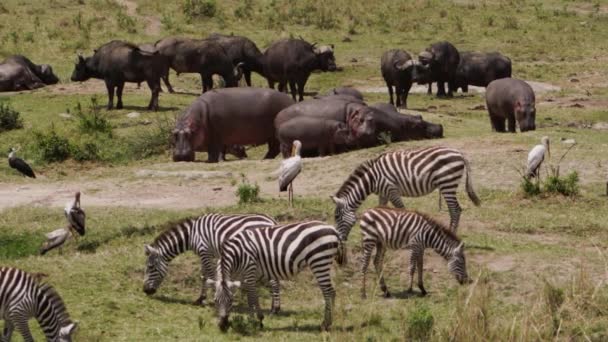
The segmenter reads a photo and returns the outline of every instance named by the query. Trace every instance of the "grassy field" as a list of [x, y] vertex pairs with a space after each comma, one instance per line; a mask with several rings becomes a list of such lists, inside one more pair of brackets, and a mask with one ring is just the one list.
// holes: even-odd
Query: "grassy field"
[[[344, 1], [217, 1], [7, 0], [0, 2], [0, 57], [22, 52], [38, 63], [51, 63], [62, 83], [32, 92], [0, 94], [0, 100], [20, 112], [24, 128], [0, 133], [0, 152], [19, 145], [21, 154], [40, 176], [34, 181], [22, 178], [4, 162], [0, 166], [0, 264], [45, 273], [65, 300], [70, 314], [80, 325], [75, 341], [217, 341], [262, 339], [284, 341], [385, 341], [389, 340], [516, 341], [543, 340], [606, 341], [608, 337], [608, 203], [606, 188], [608, 168], [608, 131], [599, 129], [608, 119], [608, 70], [604, 44], [608, 33], [608, 6], [600, 1], [441, 1], [437, 0], [360, 2]], [[137, 43], [152, 42], [171, 34], [202, 37], [212, 32], [243, 34], [253, 39], [262, 50], [278, 37], [301, 36], [310, 41], [335, 44], [337, 63], [344, 71], [312, 75], [306, 91], [319, 93], [339, 85], [350, 85], [369, 90], [382, 86], [378, 60], [383, 50], [399, 47], [416, 54], [433, 41], [450, 40], [461, 50], [499, 51], [513, 59], [514, 76], [555, 86], [557, 90], [537, 94], [537, 131], [520, 134], [498, 134], [491, 132], [482, 94], [473, 93], [446, 100], [411, 93], [408, 105], [429, 121], [444, 124], [443, 140], [396, 143], [331, 157], [309, 159], [295, 184], [296, 204], [291, 209], [269, 175], [280, 162], [260, 160], [266, 147], [249, 148], [249, 159], [215, 164], [170, 162], [167, 136], [176, 115], [197, 97], [201, 81], [193, 75], [170, 76], [180, 94], [161, 93], [159, 112], [146, 112], [149, 90], [127, 85], [123, 110], [105, 111], [106, 92], [102, 82], [69, 83], [76, 52], [91, 54], [93, 49], [111, 39], [124, 39]], [[395, 298], [383, 299], [374, 281], [368, 281], [368, 300], [360, 299], [360, 232], [356, 226], [348, 242], [351, 257], [348, 266], [335, 269], [334, 282], [337, 292], [333, 331], [320, 333], [323, 300], [309, 270], [282, 285], [282, 313], [266, 317], [262, 331], [247, 323], [245, 298], [240, 295], [235, 317], [242, 322], [224, 335], [217, 329], [214, 308], [192, 306], [200, 287], [198, 259], [190, 253], [174, 260], [159, 293], [148, 298], [142, 291], [145, 260], [143, 248], [172, 220], [208, 212], [268, 213], [282, 222], [311, 219], [333, 222], [333, 205], [329, 198], [357, 164], [382, 152], [438, 144], [460, 148], [472, 162], [474, 185], [483, 205], [475, 208], [462, 193], [458, 196], [464, 209], [459, 232], [465, 243], [471, 285], [459, 286], [440, 257], [429, 251], [425, 259], [425, 281], [428, 297], [408, 296], [407, 251], [391, 251], [384, 260], [388, 285]], [[552, 166], [567, 149], [560, 139], [575, 139], [577, 144], [560, 164], [561, 173], [579, 172], [580, 194], [572, 198], [559, 195], [523, 196], [517, 170], [523, 166], [528, 150], [546, 134], [552, 141]], [[79, 188], [87, 215], [87, 235], [43, 257], [36, 255], [45, 233], [64, 225], [62, 207]], [[447, 210], [438, 211], [436, 193], [422, 198], [405, 199], [406, 206], [424, 211], [443, 222], [449, 222]], [[261, 202], [239, 206], [235, 190], [243, 178], [260, 186]], [[41, 142], [50, 137], [67, 141], [67, 160], [50, 163]], [[104, 132], [87, 131], [77, 113], [96, 116], [112, 127]], [[369, 103], [387, 101], [387, 93], [365, 92]], [[267, 314], [271, 299], [267, 288], [261, 288], [262, 306]], [[377, 197], [371, 196], [360, 211], [377, 205]], [[262, 77], [254, 76], [254, 85], [265, 86]], [[37, 340], [43, 336], [32, 320]], [[141, 113], [137, 118], [126, 117], [131, 112]]]

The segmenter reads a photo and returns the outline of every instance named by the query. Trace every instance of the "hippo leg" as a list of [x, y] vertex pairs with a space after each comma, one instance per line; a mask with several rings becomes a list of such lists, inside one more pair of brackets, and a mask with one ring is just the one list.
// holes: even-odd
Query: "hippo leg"
[[[298, 89], [296, 87], [296, 81], [292, 79], [289, 80], [289, 85], [291, 94], [294, 101], [296, 101], [296, 93]], [[299, 100], [302, 101], [302, 99]]]
[[305, 76], [297, 81], [298, 90], [299, 96], [299, 101], [303, 101], [304, 99], [303, 95], [304, 93], [305, 84], [307, 83], [308, 76]]
[[219, 162], [219, 160], [221, 149], [221, 145], [217, 143], [209, 143], [208, 148], [208, 162], [211, 163], [215, 163]]
[[[264, 155], [264, 159], [274, 159], [280, 152], [280, 144], [278, 140], [274, 138], [268, 142], [268, 150], [265, 156]], [[288, 157], [292, 153], [288, 152]]]
[[491, 119], [492, 125], [495, 131], [498, 132], [504, 133], [505, 131], [505, 119], [501, 117], [493, 116], [491, 116]]
[[508, 128], [509, 132], [514, 133], [516, 133], [516, 121], [514, 116], [512, 115], [510, 116], [508, 116], [507, 120]]
[[107, 90], [108, 96], [108, 100], [107, 109], [109, 110], [113, 109], [114, 91], [114, 85], [111, 81], [107, 80], [105, 82]]
[[121, 82], [117, 84], [116, 88], [116, 92], [117, 100], [116, 109], [122, 109], [123, 107], [122, 97], [124, 86], [124, 82]]
[[386, 82], [387, 88], [388, 88], [389, 98], [389, 103], [392, 105], [394, 105], [393, 93], [393, 89], [391, 84], [388, 82]]

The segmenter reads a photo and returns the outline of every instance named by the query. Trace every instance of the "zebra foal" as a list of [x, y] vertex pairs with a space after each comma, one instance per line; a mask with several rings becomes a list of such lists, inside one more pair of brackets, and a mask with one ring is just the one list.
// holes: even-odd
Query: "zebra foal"
[[340, 242], [337, 232], [334, 227], [325, 223], [316, 221], [310, 221], [267, 227], [257, 227], [244, 230], [234, 235], [224, 243], [217, 267], [215, 282], [215, 301], [219, 318], [218, 327], [225, 332], [229, 326], [229, 314], [232, 306], [233, 298], [231, 288], [241, 286], [241, 281], [232, 281], [237, 278], [242, 280], [242, 287], [246, 294], [251, 315], [257, 314], [261, 326], [263, 318], [259, 305], [256, 283], [256, 279], [291, 279], [306, 266], [310, 268], [315, 277], [322, 292], [325, 302], [325, 313], [321, 329], [328, 330], [332, 323], [332, 313], [335, 296], [335, 291], [332, 285], [330, 272], [334, 257], [341, 265], [343, 261], [338, 253]]
[[359, 165], [347, 179], [332, 199], [336, 203], [335, 218], [337, 228], [343, 241], [347, 239], [350, 232], [356, 221], [356, 211], [367, 196], [373, 193], [378, 194], [380, 206], [384, 206], [390, 201], [396, 208], [404, 208], [401, 196], [418, 197], [428, 194], [437, 189], [446, 201], [450, 215], [450, 227], [453, 231], [457, 229], [461, 212], [456, 196], [456, 190], [463, 176], [466, 175], [466, 190], [469, 197], [477, 207], [481, 202], [474, 191], [470, 174], [470, 167], [468, 162], [460, 151], [454, 149], [442, 147], [429, 147], [420, 149], [391, 152], [384, 153], [374, 159], [368, 160]]
[[[234, 215], [209, 214], [194, 218], [189, 218], [175, 223], [169, 228], [156, 237], [153, 243], [145, 246], [145, 253], [147, 257], [143, 291], [150, 296], [155, 293], [166, 275], [170, 261], [180, 254], [190, 250], [194, 251], [200, 257], [202, 268], [202, 289], [199, 297], [193, 304], [200, 305], [205, 305], [207, 293], [206, 279], [213, 279], [215, 274], [215, 259], [219, 257], [220, 247], [224, 241], [245, 228], [255, 226], [271, 226], [276, 225], [276, 221], [269, 216], [258, 214], [238, 214]], [[273, 296], [273, 312], [277, 312], [280, 306], [279, 297], [279, 284], [272, 280], [271, 284]]]
[[402, 209], [380, 208], [374, 208], [365, 212], [360, 221], [362, 236], [363, 258], [361, 268], [363, 276], [361, 293], [362, 297], [366, 298], [366, 279], [367, 271], [373, 250], [376, 249], [374, 263], [379, 279], [381, 289], [385, 297], [391, 297], [383, 276], [383, 260], [386, 249], [411, 249], [409, 273], [410, 277], [410, 284], [408, 292], [412, 292], [414, 273], [418, 270], [418, 286], [423, 296], [427, 293], [423, 284], [423, 258], [425, 249], [430, 248], [447, 260], [449, 270], [460, 284], [469, 283], [464, 252], [464, 245], [456, 235], [442, 224], [423, 214], [413, 211], [407, 211]]
[[47, 341], [58, 342], [68, 342], [72, 340], [71, 336], [76, 328], [77, 324], [72, 322], [60, 296], [49, 284], [41, 284], [36, 281], [37, 277], [17, 268], [0, 267], [0, 318], [5, 321], [3, 332], [0, 340], [6, 342], [10, 341], [14, 330], [18, 331], [26, 342], [34, 341], [28, 325], [29, 318], [35, 317], [41, 326]]

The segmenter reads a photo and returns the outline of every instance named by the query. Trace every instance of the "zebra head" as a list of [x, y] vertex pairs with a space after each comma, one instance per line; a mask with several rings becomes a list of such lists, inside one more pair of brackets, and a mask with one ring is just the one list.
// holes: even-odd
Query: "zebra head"
[[342, 241], [346, 241], [350, 232], [350, 231], [356, 222], [355, 210], [348, 206], [347, 201], [341, 198], [334, 196], [330, 196], [336, 205], [335, 212], [335, 224], [338, 231], [340, 240]]
[[448, 268], [450, 272], [454, 275], [457, 280], [461, 285], [470, 282], [467, 272], [466, 267], [466, 261], [464, 253], [464, 243], [461, 242], [453, 251], [448, 261]]
[[157, 248], [149, 245], [145, 245], [145, 253], [147, 257], [143, 291], [148, 295], [154, 294], [160, 285], [162, 281], [166, 275], [167, 271], [168, 263]]
[[229, 327], [229, 314], [231, 310], [233, 301], [233, 295], [232, 290], [235, 288], [239, 288], [241, 284], [239, 281], [232, 281], [228, 279], [222, 269], [222, 257], [218, 261], [217, 280], [208, 279], [207, 282], [215, 285], [215, 305], [217, 309], [219, 318], [218, 325], [221, 331], [225, 332]]
[[60, 327], [57, 341], [60, 342], [71, 342], [72, 340], [72, 335], [76, 329], [77, 327], [77, 323], [73, 322], [61, 327]]

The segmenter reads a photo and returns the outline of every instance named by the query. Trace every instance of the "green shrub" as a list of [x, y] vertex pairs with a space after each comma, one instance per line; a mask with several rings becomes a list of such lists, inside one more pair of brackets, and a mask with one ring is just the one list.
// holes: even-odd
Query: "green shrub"
[[141, 130], [136, 134], [128, 139], [129, 153], [133, 159], [143, 159], [155, 155], [164, 153], [171, 148], [171, 133], [175, 123], [170, 120], [162, 120], [157, 123], [156, 127]]
[[260, 322], [256, 318], [249, 315], [243, 315], [237, 314], [232, 317], [231, 327], [234, 332], [241, 335], [248, 336], [252, 336], [257, 335], [260, 330]]
[[541, 192], [541, 190], [540, 186], [537, 182], [533, 182], [529, 179], [524, 177], [522, 177], [521, 187], [523, 192], [526, 197], [538, 196]]
[[0, 132], [23, 128], [23, 122], [18, 111], [14, 110], [9, 104], [0, 103]]
[[239, 204], [243, 204], [257, 202], [259, 201], [259, 191], [260, 189], [257, 183], [253, 185], [248, 182], [246, 178], [243, 178], [241, 183], [236, 190], [236, 194], [239, 199]]
[[81, 162], [86, 161], [97, 161], [101, 159], [100, 153], [100, 149], [97, 143], [90, 141], [88, 141], [83, 143], [83, 144], [79, 146], [75, 145], [72, 146], [72, 150], [71, 154], [74, 160]]
[[206, 17], [210, 18], [214, 17], [217, 13], [217, 4], [215, 0], [184, 0], [182, 5], [185, 16], [190, 20], [201, 17]]
[[415, 340], [420, 340], [425, 341], [430, 339], [433, 329], [434, 322], [434, 318], [432, 314], [429, 310], [427, 306], [423, 305], [418, 305], [412, 310], [411, 310], [407, 318], [407, 335], [410, 339]]
[[135, 33], [137, 32], [136, 21], [132, 17], [127, 14], [121, 9], [122, 10], [117, 11], [116, 16], [116, 20], [119, 28], [128, 32], [129, 33]]
[[60, 162], [69, 158], [72, 150], [69, 142], [67, 138], [58, 135], [54, 129], [54, 126], [48, 133], [34, 132], [34, 147], [43, 161], [48, 162]]
[[578, 174], [575, 170], [564, 177], [559, 177], [558, 173], [548, 176], [544, 183], [544, 190], [549, 193], [557, 193], [561, 194], [565, 196], [576, 196], [579, 192], [579, 179]]
[[78, 120], [78, 126], [81, 132], [86, 133], [103, 133], [112, 136], [112, 127], [110, 123], [100, 112], [96, 96], [92, 96], [90, 100], [91, 103], [87, 111], [88, 112], [84, 112], [80, 103], [80, 102], [77, 103], [74, 114]]

